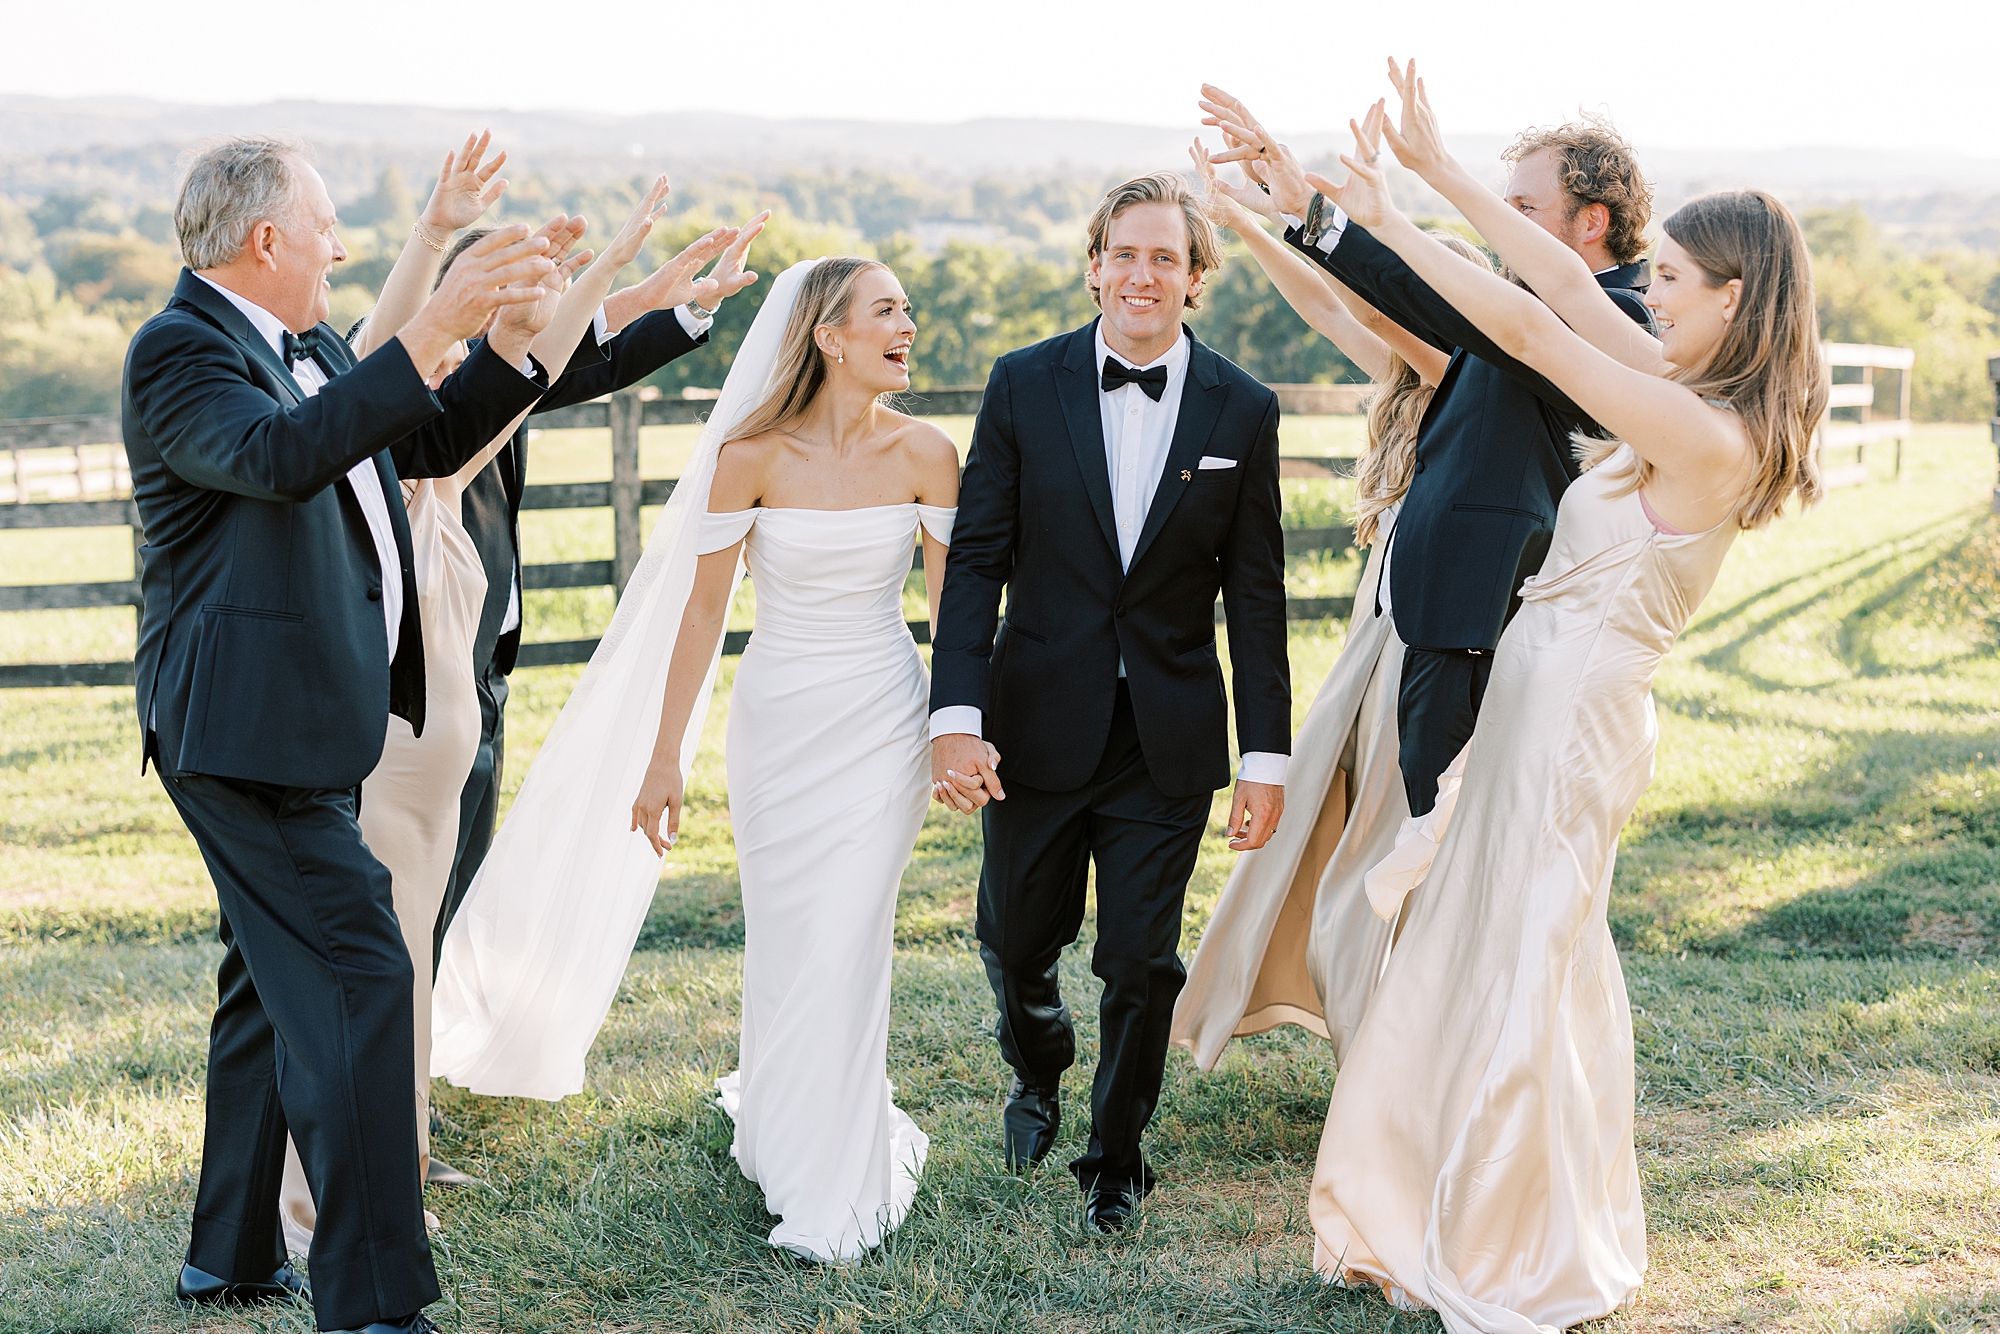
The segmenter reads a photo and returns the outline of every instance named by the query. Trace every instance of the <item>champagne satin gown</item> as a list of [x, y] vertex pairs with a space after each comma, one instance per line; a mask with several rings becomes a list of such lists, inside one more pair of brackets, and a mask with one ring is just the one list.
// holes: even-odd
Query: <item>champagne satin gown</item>
[[731, 692], [726, 747], [727, 782], [745, 915], [740, 1069], [718, 1081], [718, 1103], [736, 1124], [732, 1154], [782, 1223], [768, 1236], [772, 1245], [824, 1263], [857, 1259], [900, 1223], [910, 1206], [927, 1153], [928, 1137], [895, 1105], [886, 1067], [895, 898], [930, 801], [929, 678], [903, 616], [902, 591], [920, 525], [947, 545], [955, 510], [910, 503], [850, 510], [767, 508], [704, 516], [700, 551], [718, 551], [741, 541], [757, 599], [756, 622]]
[[[482, 723], [472, 666], [473, 646], [487, 585], [479, 553], [462, 522], [460, 500], [473, 468], [454, 477], [402, 483], [410, 531], [425, 656], [425, 730], [419, 739], [402, 718], [390, 716], [381, 760], [363, 784], [359, 823], [368, 848], [391, 871], [393, 904], [414, 968], [415, 1069], [414, 1076], [420, 1179], [428, 1166], [433, 934], [457, 848], [461, 793], [474, 761]], [[280, 1208], [287, 1244], [296, 1255], [308, 1254], [317, 1213], [295, 1150], [288, 1145]]]
[[[1335, 1083], [1310, 1196], [1316, 1267], [1327, 1277], [1379, 1281], [1393, 1301], [1434, 1308], [1452, 1334], [1544, 1334], [1612, 1313], [1635, 1296], [1646, 1266], [1645, 1221], [1633, 1139], [1635, 1063], [1629, 1006], [1606, 914], [1618, 835], [1652, 777], [1656, 723], [1650, 686], [1657, 667], [1713, 583], [1738, 530], [1732, 520], [1701, 534], [1661, 531], [1633, 491], [1616, 494], [1634, 462], [1628, 446], [1568, 488], [1544, 569], [1523, 588], [1524, 606], [1504, 634], [1451, 809], [1421, 837], [1406, 839], [1377, 880], [1412, 886], [1400, 936]], [[1378, 894], [1377, 911], [1393, 919], [1401, 904], [1394, 892]]]
[[1240, 855], [1200, 941], [1173, 1016], [1172, 1041], [1190, 1050], [1199, 1069], [1213, 1070], [1230, 1040], [1291, 1023], [1330, 1040], [1340, 1061], [1367, 1011], [1389, 947], [1392, 927], [1374, 914], [1363, 891], [1363, 875], [1390, 851], [1409, 813], [1400, 771], [1397, 710], [1404, 650], [1388, 613], [1374, 614], [1394, 513], [1386, 511], [1360, 580], [1345, 643], [1295, 737], [1286, 788], [1288, 810], [1267, 846]]

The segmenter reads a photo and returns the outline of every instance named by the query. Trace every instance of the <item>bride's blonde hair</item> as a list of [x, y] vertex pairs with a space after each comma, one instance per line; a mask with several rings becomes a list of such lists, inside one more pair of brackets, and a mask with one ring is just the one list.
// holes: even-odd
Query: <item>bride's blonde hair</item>
[[819, 327], [842, 327], [850, 317], [858, 277], [869, 270], [891, 271], [879, 261], [856, 256], [830, 256], [817, 263], [801, 282], [763, 400], [738, 423], [723, 443], [758, 435], [783, 427], [805, 415], [827, 382], [827, 356], [818, 348], [814, 334]]

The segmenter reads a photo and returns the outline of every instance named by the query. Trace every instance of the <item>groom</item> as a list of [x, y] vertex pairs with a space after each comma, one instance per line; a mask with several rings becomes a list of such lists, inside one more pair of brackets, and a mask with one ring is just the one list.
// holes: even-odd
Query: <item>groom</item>
[[[1282, 812], [1290, 711], [1275, 395], [1183, 328], [1222, 252], [1213, 227], [1181, 177], [1163, 172], [1129, 181], [1107, 194], [1089, 222], [1089, 288], [1103, 315], [1086, 327], [1002, 357], [994, 367], [975, 428], [940, 603], [933, 661], [933, 778], [957, 808], [984, 807], [984, 847], [976, 930], [998, 1008], [997, 1040], [1016, 1075], [1002, 1116], [1006, 1159], [1016, 1170], [1041, 1161], [1057, 1138], [1060, 1076], [1076, 1060], [1072, 1019], [1058, 988], [1058, 956], [1080, 933], [1090, 864], [1095, 863], [1099, 934], [1091, 966], [1104, 985], [1089, 1148], [1070, 1165], [1086, 1195], [1086, 1219], [1101, 1232], [1121, 1229], [1154, 1180], [1140, 1141], [1159, 1097], [1173, 1007], [1186, 975], [1177, 955], [1184, 895], [1215, 791], [1230, 778], [1227, 706], [1214, 632], [1218, 592], [1227, 616], [1242, 763], [1228, 826], [1233, 850], [1262, 847]], [[1006, 759], [1008, 787], [988, 763], [987, 741]]]

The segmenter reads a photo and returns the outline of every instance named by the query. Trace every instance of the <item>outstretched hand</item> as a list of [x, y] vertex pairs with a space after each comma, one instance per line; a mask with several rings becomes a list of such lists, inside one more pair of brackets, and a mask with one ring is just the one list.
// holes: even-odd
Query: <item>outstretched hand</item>
[[1200, 105], [1205, 114], [1201, 123], [1219, 128], [1227, 140], [1238, 145], [1212, 157], [1215, 163], [1234, 162], [1256, 163], [1256, 177], [1268, 185], [1275, 211], [1298, 217], [1306, 212], [1314, 189], [1290, 148], [1278, 142], [1256, 119], [1244, 103], [1218, 87], [1204, 83]]
[[443, 359], [451, 344], [479, 335], [496, 312], [509, 306], [539, 301], [543, 294], [535, 284], [557, 266], [547, 255], [549, 240], [545, 234], [530, 235], [525, 223], [498, 228], [469, 247], [452, 267], [436, 291], [396, 336], [420, 375], [428, 376]]
[[504, 149], [488, 163], [482, 161], [491, 140], [491, 130], [486, 130], [475, 136], [469, 135], [461, 149], [448, 152], [440, 169], [437, 182], [421, 216], [421, 223], [428, 229], [446, 236], [477, 221], [506, 191], [509, 181], [495, 176], [508, 157]]
[[1266, 192], [1253, 186], [1237, 186], [1223, 180], [1216, 172], [1205, 144], [1197, 137], [1189, 151], [1197, 172], [1205, 187], [1204, 206], [1214, 223], [1237, 230], [1257, 225], [1250, 215], [1273, 216], [1276, 211]]
[[734, 230], [719, 262], [708, 275], [694, 282], [693, 298], [703, 309], [715, 310], [722, 301], [753, 284], [759, 279], [756, 273], [745, 269], [749, 247], [765, 227], [772, 215], [770, 210], [764, 210]]
[[671, 188], [668, 176], [661, 174], [629, 216], [622, 228], [605, 247], [604, 257], [615, 271], [637, 258], [648, 236], [664, 212]]
[[1383, 117], [1381, 130], [1399, 162], [1429, 183], [1433, 183], [1456, 163], [1445, 148], [1439, 122], [1428, 100], [1424, 82], [1417, 74], [1414, 58], [1402, 69], [1392, 57], [1388, 62], [1389, 78], [1401, 101], [1400, 127]]
[[553, 268], [524, 285], [534, 291], [534, 299], [505, 307], [495, 322], [491, 335], [495, 341], [495, 351], [511, 357], [524, 349], [552, 320], [575, 272], [593, 259], [593, 251], [573, 249], [588, 227], [586, 218], [557, 214], [535, 234], [547, 243], [546, 255], [555, 262]]
[[1316, 173], [1305, 173], [1312, 186], [1340, 206], [1352, 220], [1373, 231], [1400, 214], [1389, 193], [1386, 172], [1379, 162], [1380, 155], [1375, 136], [1386, 128], [1384, 103], [1377, 101], [1363, 122], [1349, 121], [1357, 146], [1353, 156], [1343, 154], [1339, 160], [1350, 170], [1347, 180], [1339, 185]]

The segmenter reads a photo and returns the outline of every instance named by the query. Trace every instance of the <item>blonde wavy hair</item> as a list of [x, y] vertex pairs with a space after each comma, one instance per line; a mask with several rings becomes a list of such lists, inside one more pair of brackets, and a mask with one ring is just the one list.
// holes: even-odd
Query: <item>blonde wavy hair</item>
[[851, 316], [857, 280], [869, 270], [893, 271], [879, 261], [857, 256], [830, 256], [817, 263], [803, 280], [786, 326], [766, 397], [737, 424], [723, 444], [780, 429], [804, 416], [827, 383], [827, 358], [817, 345], [814, 334], [819, 327], [843, 327]]
[[[1389, 372], [1372, 399], [1367, 416], [1368, 444], [1357, 465], [1356, 543], [1363, 546], [1374, 544], [1381, 514], [1404, 498], [1410, 484], [1419, 429], [1436, 387], [1425, 383], [1400, 356], [1391, 351]], [[1487, 254], [1461, 236], [1445, 229], [1429, 229], [1429, 234], [1462, 257], [1492, 272], [1493, 266]]]
[[[1687, 202], [1664, 222], [1664, 232], [1687, 252], [1712, 289], [1737, 278], [1743, 285], [1736, 313], [1709, 356], [1697, 367], [1678, 367], [1667, 377], [1707, 400], [1731, 407], [1742, 421], [1751, 446], [1751, 475], [1734, 516], [1740, 528], [1750, 530], [1771, 523], [1795, 494], [1807, 506], [1821, 498], [1824, 488], [1814, 449], [1814, 436], [1829, 399], [1829, 375], [1820, 341], [1810, 255], [1801, 230], [1790, 211], [1770, 193], [1754, 191], [1718, 192]], [[1617, 451], [1619, 441], [1578, 438], [1577, 455], [1589, 467]], [[1646, 486], [1656, 469], [1639, 458], [1621, 495]]]

